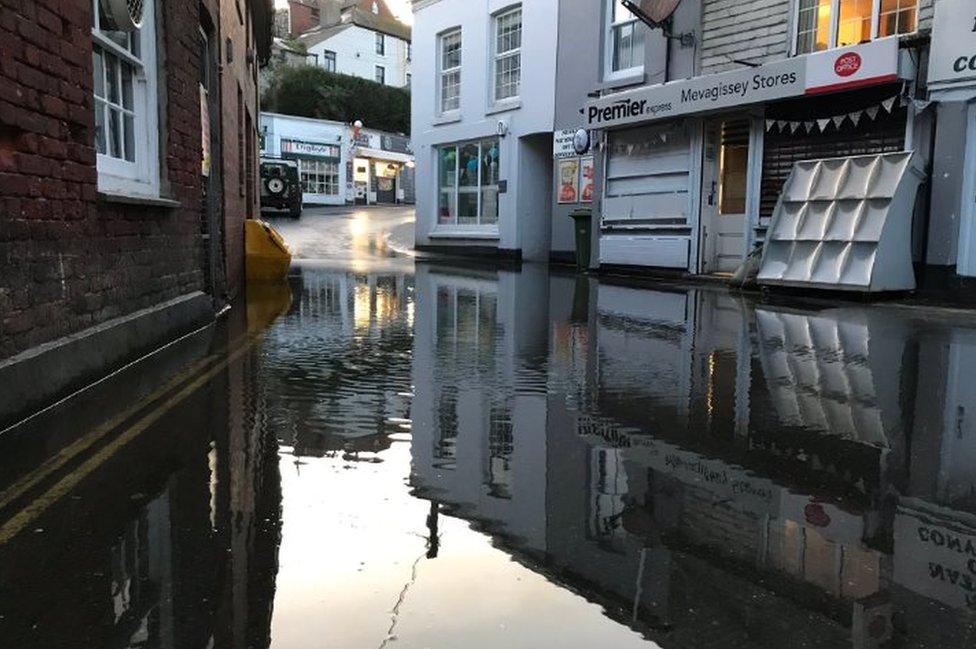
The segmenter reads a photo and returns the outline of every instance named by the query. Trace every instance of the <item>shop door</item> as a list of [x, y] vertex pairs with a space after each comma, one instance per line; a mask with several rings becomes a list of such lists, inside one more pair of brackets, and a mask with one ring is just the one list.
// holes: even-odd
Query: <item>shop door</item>
[[701, 215], [702, 273], [730, 273], [736, 270], [744, 258], [746, 250], [746, 202], [748, 173], [750, 121], [746, 118], [722, 119], [706, 122], [702, 185]]
[[377, 162], [375, 171], [376, 181], [376, 203], [391, 204], [396, 203], [396, 184], [397, 166], [391, 163]]

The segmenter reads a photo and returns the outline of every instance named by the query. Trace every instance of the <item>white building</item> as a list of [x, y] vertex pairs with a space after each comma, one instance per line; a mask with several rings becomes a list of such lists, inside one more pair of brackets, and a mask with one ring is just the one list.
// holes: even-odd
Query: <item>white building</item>
[[558, 0], [536, 0], [519, 4], [506, 0], [419, 0], [414, 3], [415, 72], [433, 92], [413, 94], [412, 135], [417, 162], [417, 249], [460, 249], [538, 260], [548, 260], [552, 140], [555, 88]]
[[383, 0], [347, 0], [340, 2], [331, 0], [331, 4], [327, 1], [319, 15], [320, 23], [298, 36], [298, 40], [306, 46], [310, 63], [339, 73], [375, 81], [390, 86], [405, 87], [410, 85], [411, 69], [411, 29], [396, 19]]
[[259, 127], [262, 139], [262, 156], [297, 160], [303, 190], [303, 204], [310, 205], [380, 204], [412, 203], [414, 199], [414, 161], [409, 140], [406, 136], [366, 129], [358, 129], [340, 122], [272, 113], [261, 113]]

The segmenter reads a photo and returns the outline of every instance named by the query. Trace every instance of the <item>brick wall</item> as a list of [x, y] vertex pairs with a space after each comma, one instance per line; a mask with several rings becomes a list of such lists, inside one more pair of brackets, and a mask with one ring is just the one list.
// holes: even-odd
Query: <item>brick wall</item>
[[320, 24], [321, 17], [321, 13], [318, 7], [318, 0], [290, 0], [289, 5], [291, 34], [297, 36]]
[[[244, 219], [259, 215], [256, 180], [248, 177], [248, 169], [252, 172], [257, 168], [255, 138], [245, 136], [249, 126], [253, 129], [258, 117], [257, 87], [255, 73], [257, 63], [253, 54], [255, 46], [248, 0], [221, 0], [221, 63], [223, 67], [221, 78], [223, 138], [224, 222], [227, 289], [230, 297], [239, 293], [243, 280]], [[238, 109], [238, 92], [242, 98], [243, 110]], [[228, 47], [228, 39], [233, 44]]]
[[[739, 68], [740, 64], [732, 63], [729, 58], [759, 63], [785, 58], [789, 53], [792, 43], [796, 0], [702, 0], [703, 5], [702, 22], [701, 75]], [[919, 0], [919, 29], [930, 30], [933, 12], [933, 0]]]
[[163, 163], [163, 187], [182, 206], [176, 209], [139, 207], [106, 202], [98, 197], [94, 135], [91, 4], [86, 1], [44, 0], [0, 0], [0, 359], [125, 314], [203, 288], [200, 230], [200, 123], [197, 78], [199, 4], [198, 0], [169, 0], [160, 4], [163, 14], [161, 55], [165, 58], [160, 86]]

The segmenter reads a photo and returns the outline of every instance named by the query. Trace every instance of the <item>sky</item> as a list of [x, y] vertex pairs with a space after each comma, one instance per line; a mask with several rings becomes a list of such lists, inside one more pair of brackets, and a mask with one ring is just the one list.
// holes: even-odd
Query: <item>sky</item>
[[[412, 23], [412, 14], [410, 8], [410, 0], [387, 0], [388, 5], [393, 12], [402, 20], [408, 23]], [[282, 8], [287, 7], [287, 0], [275, 0], [275, 4], [277, 8]]]

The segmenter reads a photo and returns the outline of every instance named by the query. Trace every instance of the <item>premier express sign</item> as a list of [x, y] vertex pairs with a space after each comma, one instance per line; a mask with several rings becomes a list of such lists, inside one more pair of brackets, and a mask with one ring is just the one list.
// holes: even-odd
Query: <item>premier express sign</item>
[[839, 48], [749, 68], [640, 88], [611, 95], [589, 102], [581, 111], [589, 128], [602, 128], [762, 103], [808, 94], [827, 92], [892, 81], [898, 78], [898, 39], [890, 38], [848, 48]]

